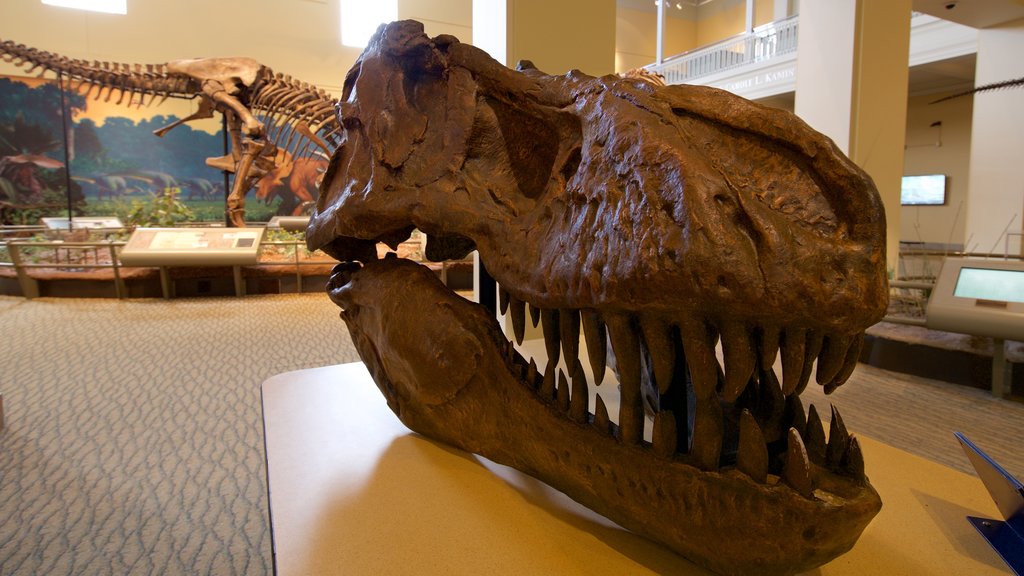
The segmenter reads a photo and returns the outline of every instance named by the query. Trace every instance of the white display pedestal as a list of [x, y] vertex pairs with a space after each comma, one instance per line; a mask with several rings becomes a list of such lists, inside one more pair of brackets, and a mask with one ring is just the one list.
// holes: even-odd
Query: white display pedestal
[[[269, 379], [262, 386], [269, 489], [276, 573], [280, 575], [498, 575], [571, 574], [600, 575], [709, 574], [650, 541], [626, 531], [542, 483], [515, 470], [429, 440], [407, 430], [391, 412], [361, 362], [285, 373]], [[868, 473], [884, 505], [853, 550], [811, 574], [834, 575], [895, 574], [1009, 574], [1008, 569], [964, 518], [968, 515], [994, 517], [999, 514], [979, 479], [860, 436]], [[951, 450], [959, 450], [951, 435]]]

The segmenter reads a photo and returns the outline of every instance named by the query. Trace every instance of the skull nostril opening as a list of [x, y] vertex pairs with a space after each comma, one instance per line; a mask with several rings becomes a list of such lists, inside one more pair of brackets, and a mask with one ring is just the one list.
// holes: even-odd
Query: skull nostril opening
[[724, 275], [718, 275], [716, 279], [716, 282], [719, 287], [723, 288], [727, 288], [728, 286], [727, 280]]

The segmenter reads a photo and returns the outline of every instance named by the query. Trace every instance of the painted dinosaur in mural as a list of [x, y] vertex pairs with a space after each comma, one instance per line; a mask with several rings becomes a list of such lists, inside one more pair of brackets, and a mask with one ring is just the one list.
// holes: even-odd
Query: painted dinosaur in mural
[[[828, 436], [815, 406], [805, 411], [800, 395], [812, 379], [830, 393], [847, 381], [858, 362], [864, 330], [883, 316], [887, 305], [883, 204], [870, 178], [822, 135], [788, 112], [770, 109], [717, 89], [694, 86], [659, 87], [645, 80], [509, 69], [452, 36], [426, 37], [421, 24], [407, 20], [380, 28], [346, 78], [339, 110], [345, 143], [331, 159], [307, 236], [308, 248], [323, 250], [340, 261], [327, 287], [388, 406], [416, 432], [529, 473], [620, 524], [722, 574], [786, 574], [812, 569], [849, 550], [882, 505], [865, 474], [861, 447], [833, 408]], [[528, 318], [541, 323], [547, 351], [547, 366], [525, 360], [486, 308], [456, 296], [423, 267], [396, 257], [377, 258], [376, 243], [397, 246], [414, 228], [426, 233], [428, 259], [458, 259], [474, 248], [499, 287], [517, 342], [522, 340]], [[620, 388], [606, 386], [595, 399], [583, 362], [601, 383], [611, 341]], [[644, 399], [655, 412], [652, 422], [644, 418]]]
[[340, 129], [335, 112], [335, 101], [325, 91], [274, 71], [251, 58], [210, 58], [178, 60], [162, 64], [139, 65], [79, 60], [25, 46], [11, 41], [0, 41], [0, 58], [32, 73], [39, 70], [41, 75], [52, 73], [70, 81], [73, 90], [85, 92], [86, 96], [109, 101], [116, 95], [115, 103], [128, 105], [134, 101], [140, 106], [169, 98], [199, 99], [196, 112], [155, 132], [160, 137], [176, 126], [198, 119], [211, 118], [216, 111], [226, 118], [231, 152], [223, 157], [207, 159], [207, 165], [235, 174], [227, 202], [230, 219], [235, 226], [244, 226], [245, 195], [260, 178], [299, 159], [314, 156], [328, 157], [340, 143]]

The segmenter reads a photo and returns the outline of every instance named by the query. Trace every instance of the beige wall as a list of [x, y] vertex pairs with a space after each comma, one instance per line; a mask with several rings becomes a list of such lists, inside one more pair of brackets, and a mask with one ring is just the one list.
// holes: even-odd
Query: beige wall
[[744, 32], [746, 21], [746, 0], [716, 0], [698, 8], [697, 41], [697, 46], [704, 46]]
[[[615, 72], [622, 72], [653, 63], [656, 59], [657, 16], [655, 12], [618, 7], [616, 12], [615, 63]], [[664, 57], [672, 56], [697, 47], [696, 34], [696, 22], [688, 18], [667, 17], [665, 23]]]
[[575, 68], [592, 75], [612, 74], [615, 70], [616, 0], [507, 0], [508, 12], [507, 63], [513, 67], [519, 60], [530, 60], [543, 72], [551, 74], [562, 74]]
[[[969, 176], [969, 162], [971, 141], [972, 97], [963, 97], [936, 104], [929, 103], [947, 94], [931, 94], [911, 98], [908, 105], [904, 170], [905, 175], [947, 174], [947, 202], [944, 206], [902, 207], [900, 240], [905, 241], [947, 244], [964, 244], [966, 202]], [[934, 122], [941, 122], [941, 127], [930, 127]]]
[[[254, 58], [276, 70], [336, 92], [361, 50], [342, 46], [339, 39], [340, 17], [338, 1], [334, 0], [220, 0], [130, 1], [128, 15], [110, 15], [46, 6], [35, 0], [4, 0], [0, 13], [0, 37], [72, 57], [93, 60], [138, 63], [159, 63], [175, 59], [205, 56], [245, 56]], [[399, 0], [399, 15], [407, 17], [432, 16], [425, 23], [428, 34], [453, 33], [469, 41], [471, 0]], [[5, 73], [16, 73], [9, 66], [0, 70]]]
[[424, 24], [425, 32], [432, 37], [442, 34], [448, 34], [457, 37], [461, 42], [472, 43], [472, 0], [399, 0], [398, 7], [398, 19], [417, 19]]

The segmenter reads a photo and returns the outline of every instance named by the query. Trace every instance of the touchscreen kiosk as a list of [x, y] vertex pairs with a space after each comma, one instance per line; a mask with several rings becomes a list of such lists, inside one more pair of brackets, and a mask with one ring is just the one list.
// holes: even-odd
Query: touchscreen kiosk
[[1024, 262], [1016, 261], [946, 258], [927, 305], [927, 326], [931, 329], [1013, 340], [1024, 340]]

